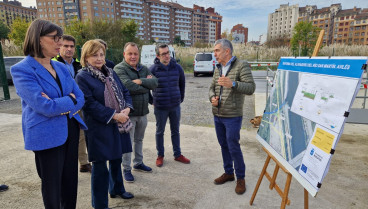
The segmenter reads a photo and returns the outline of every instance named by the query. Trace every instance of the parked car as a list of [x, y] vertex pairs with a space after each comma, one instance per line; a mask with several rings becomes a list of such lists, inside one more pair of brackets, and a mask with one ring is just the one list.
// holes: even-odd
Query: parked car
[[213, 74], [217, 61], [215, 57], [214, 58], [214, 53], [208, 52], [204, 52], [200, 53], [196, 53], [193, 64], [194, 66], [194, 71], [193, 69], [194, 75], [196, 78], [198, 74]]
[[25, 58], [25, 56], [15, 56], [11, 57], [4, 57], [4, 60], [6, 75], [8, 83], [8, 84], [12, 84], [12, 77], [10, 73], [10, 70], [11, 66], [12, 66], [19, 62]]
[[[156, 53], [155, 51], [156, 45], [143, 45], [141, 51], [141, 55], [140, 60], [141, 64], [146, 66], [148, 68], [152, 65], [154, 64], [154, 60], [156, 57]], [[176, 59], [176, 56], [175, 51], [172, 45], [169, 45], [170, 56], [174, 59]], [[178, 62], [179, 62], [179, 60], [175, 60]]]

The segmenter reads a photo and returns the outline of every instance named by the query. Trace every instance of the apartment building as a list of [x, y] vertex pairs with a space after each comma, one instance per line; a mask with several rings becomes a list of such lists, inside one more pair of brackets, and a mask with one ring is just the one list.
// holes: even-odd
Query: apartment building
[[101, 18], [114, 19], [115, 15], [114, 6], [115, 0], [37, 0], [37, 16], [42, 19], [46, 19], [60, 25], [64, 25], [70, 20], [76, 18], [79, 20], [92, 20], [96, 18]]
[[248, 41], [248, 28], [243, 26], [242, 24], [238, 24], [234, 26], [233, 27], [231, 30], [231, 34], [232, 32], [233, 36], [237, 34], [239, 34], [243, 35], [244, 39], [239, 42], [244, 43], [246, 44]]
[[118, 18], [129, 19], [134, 19], [139, 25], [138, 35], [141, 39], [164, 43], [173, 43], [175, 36], [180, 36], [186, 45], [192, 45], [192, 23], [193, 9], [184, 7], [182, 5], [172, 2], [162, 2], [158, 0], [121, 0], [116, 2], [116, 13]]
[[20, 18], [25, 20], [28, 21], [32, 21], [37, 18], [36, 17], [37, 9], [32, 7], [27, 8], [22, 6], [21, 2], [15, 0], [13, 1], [3, 0], [0, 4], [0, 17], [1, 21], [7, 25], [9, 27], [11, 26], [13, 22], [16, 18]]
[[335, 19], [333, 43], [352, 44], [367, 44], [368, 35], [366, 31], [367, 27], [367, 11], [355, 7], [352, 9], [341, 10], [336, 14]]
[[193, 43], [197, 42], [213, 44], [216, 40], [221, 39], [221, 30], [222, 16], [215, 12], [215, 9], [210, 7], [206, 9], [203, 7], [194, 4], [193, 7]]
[[[347, 44], [351, 44], [368, 45], [368, 9], [363, 9], [355, 7], [351, 9], [343, 9], [340, 3], [336, 4], [331, 4], [331, 6], [318, 9], [316, 5], [308, 5], [304, 7], [299, 7], [298, 12], [298, 17], [297, 21], [307, 21], [313, 23], [311, 24], [326, 31], [323, 38], [323, 45], [329, 45], [334, 43]], [[271, 23], [269, 17], [269, 24], [277, 24], [281, 25], [280, 20], [276, 19], [271, 19]], [[267, 34], [268, 39], [274, 35], [274, 29], [273, 31], [269, 29]], [[277, 37], [280, 37], [286, 33], [279, 32], [278, 30]], [[280, 8], [285, 8], [285, 5], [281, 5]], [[272, 20], [277, 21], [279, 22], [272, 22]]]
[[267, 40], [270, 40], [286, 36], [290, 38], [292, 35], [293, 29], [295, 25], [298, 21], [299, 13], [299, 6], [298, 4], [290, 6], [288, 5], [290, 4], [283, 4], [279, 6], [281, 7], [277, 9], [276, 9], [274, 13], [269, 14], [268, 19], [268, 27]]
[[193, 8], [187, 8], [173, 1], [163, 2], [159, 0], [37, 0], [37, 6], [38, 10], [37, 17], [49, 20], [60, 25], [67, 24], [68, 21], [74, 18], [81, 20], [100, 18], [105, 18], [114, 20], [119, 19], [133, 19], [139, 24], [138, 37], [143, 40], [160, 42], [165, 43], [173, 43], [175, 36], [180, 36], [186, 45], [190, 46], [196, 41], [208, 43], [213, 43], [221, 37], [221, 28], [222, 16], [215, 12], [214, 8], [205, 8], [194, 5]]

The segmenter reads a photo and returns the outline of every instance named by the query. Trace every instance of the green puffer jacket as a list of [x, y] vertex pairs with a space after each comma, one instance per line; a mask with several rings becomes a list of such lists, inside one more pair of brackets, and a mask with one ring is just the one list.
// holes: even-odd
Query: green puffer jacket
[[209, 99], [211, 103], [211, 97], [218, 96], [221, 98], [220, 107], [212, 107], [212, 111], [215, 116], [222, 117], [234, 117], [243, 116], [243, 106], [245, 95], [252, 95], [255, 90], [255, 84], [252, 75], [250, 65], [246, 61], [242, 61], [235, 58], [232, 62], [226, 76], [230, 78], [230, 80], [235, 81], [236, 83], [235, 87], [229, 88], [223, 87], [218, 84], [218, 80], [222, 71], [222, 67], [219, 63], [217, 66], [214, 73], [212, 82], [210, 86], [209, 93]]
[[[129, 116], [143, 116], [149, 113], [148, 105], [149, 101], [149, 91], [155, 89], [158, 85], [158, 79], [154, 76], [151, 73], [146, 66], [138, 64], [137, 69], [141, 69], [138, 71], [136, 70], [128, 64], [124, 60], [113, 68], [117, 74], [124, 85], [129, 91], [132, 98], [134, 111], [130, 112]], [[136, 79], [140, 79], [142, 82], [141, 86], [131, 81]], [[150, 74], [153, 78], [147, 78]]]

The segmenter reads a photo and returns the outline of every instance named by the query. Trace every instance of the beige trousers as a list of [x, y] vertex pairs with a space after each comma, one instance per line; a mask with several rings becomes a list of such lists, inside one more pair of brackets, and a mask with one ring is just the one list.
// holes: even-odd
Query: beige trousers
[[88, 160], [88, 156], [87, 152], [86, 143], [84, 132], [83, 130], [80, 130], [79, 145], [78, 153], [78, 157], [80, 165], [84, 165], [89, 164]]

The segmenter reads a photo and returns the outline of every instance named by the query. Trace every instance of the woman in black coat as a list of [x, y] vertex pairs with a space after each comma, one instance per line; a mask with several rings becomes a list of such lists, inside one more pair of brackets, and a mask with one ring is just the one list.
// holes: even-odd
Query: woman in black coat
[[[88, 151], [89, 153], [89, 160], [92, 164], [91, 189], [92, 187], [92, 206], [97, 209], [103, 209], [108, 208], [108, 190], [111, 198], [120, 197], [124, 199], [129, 199], [135, 197], [130, 193], [125, 191], [121, 169], [122, 154], [132, 151], [131, 141], [129, 135], [130, 120], [128, 116], [132, 106], [132, 101], [128, 90], [125, 88], [116, 74], [113, 70], [105, 66], [105, 48], [102, 44], [95, 40], [90, 40], [85, 43], [82, 48], [81, 63], [83, 67], [76, 77], [77, 83], [84, 94], [85, 98], [85, 104], [83, 108], [84, 119], [89, 129], [86, 133]], [[109, 161], [109, 169], [107, 168], [106, 161]]]

